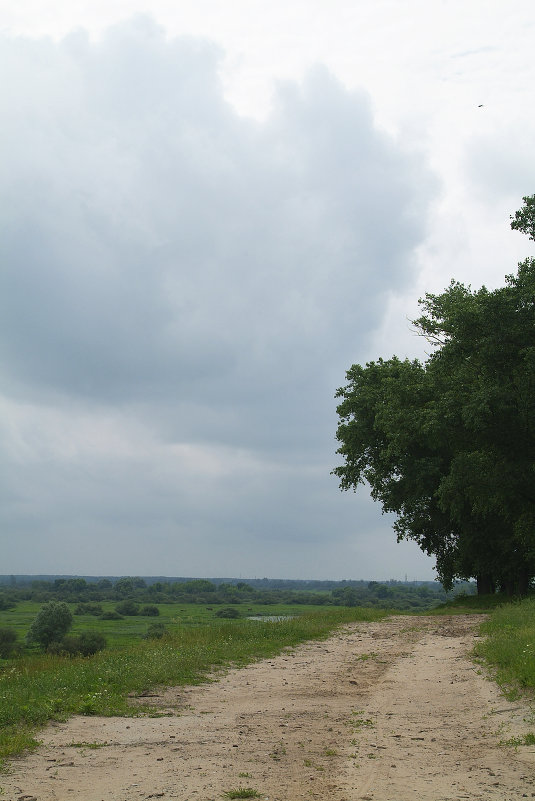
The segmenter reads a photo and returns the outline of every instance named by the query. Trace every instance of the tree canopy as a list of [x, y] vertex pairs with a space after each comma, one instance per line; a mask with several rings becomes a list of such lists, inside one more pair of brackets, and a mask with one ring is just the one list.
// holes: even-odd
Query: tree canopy
[[[382, 504], [383, 511], [396, 513], [395, 529], [399, 539], [414, 539], [427, 554], [435, 556], [438, 576], [447, 588], [457, 579], [476, 578], [480, 592], [499, 590], [524, 594], [535, 574], [535, 259], [529, 258], [518, 265], [517, 273], [506, 277], [504, 286], [490, 292], [485, 286], [476, 291], [454, 280], [441, 295], [428, 294], [419, 302], [423, 313], [413, 324], [434, 348], [425, 362], [402, 360], [395, 357], [349, 368], [346, 385], [338, 390], [338, 451], [345, 463], [332, 471], [339, 477], [342, 490], [355, 489], [362, 483], [370, 484], [372, 497]], [[535, 240], [535, 196], [530, 196], [512, 220], [511, 226]]]
[[27, 635], [28, 642], [37, 642], [43, 649], [47, 649], [52, 643], [59, 643], [72, 626], [73, 618], [72, 613], [66, 603], [62, 601], [50, 601], [42, 606], [31, 625]]

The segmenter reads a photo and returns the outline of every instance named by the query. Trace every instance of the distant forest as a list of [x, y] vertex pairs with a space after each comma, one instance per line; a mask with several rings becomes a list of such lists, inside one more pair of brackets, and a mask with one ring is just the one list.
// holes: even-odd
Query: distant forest
[[150, 603], [234, 604], [248, 603], [359, 606], [373, 606], [403, 610], [431, 608], [459, 594], [474, 594], [476, 590], [474, 583], [460, 581], [451, 592], [446, 592], [439, 582], [390, 580], [386, 582], [358, 580], [331, 581], [309, 580], [253, 579], [246, 580], [223, 578], [205, 579], [181, 577], [95, 577], [4, 575], [0, 577], [0, 609], [10, 609], [19, 602], [29, 600], [40, 603], [57, 600], [73, 603], [87, 603], [110, 600], [119, 601], [130, 599]]

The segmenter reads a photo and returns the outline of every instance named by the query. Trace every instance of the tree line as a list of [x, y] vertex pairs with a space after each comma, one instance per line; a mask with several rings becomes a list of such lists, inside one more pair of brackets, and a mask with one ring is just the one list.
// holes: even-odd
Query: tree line
[[[103, 612], [99, 605], [103, 600], [116, 602], [115, 610], [123, 614], [130, 614], [129, 609], [141, 609], [145, 615], [153, 615], [157, 604], [169, 603], [222, 605], [257, 604], [269, 605], [280, 604], [309, 605], [386, 606], [400, 609], [425, 608], [446, 601], [450, 596], [438, 582], [365, 581], [328, 582], [333, 588], [329, 591], [255, 588], [247, 582], [239, 581], [233, 584], [224, 582], [218, 584], [207, 579], [196, 579], [180, 582], [157, 581], [149, 584], [141, 577], [122, 577], [113, 582], [107, 579], [89, 582], [82, 578], [74, 577], [69, 579], [37, 580], [21, 586], [5, 586], [0, 592], [0, 611], [10, 609], [22, 601], [46, 602], [61, 601], [75, 605], [75, 613], [99, 615]], [[474, 590], [469, 583], [457, 585], [456, 592], [470, 593]]]

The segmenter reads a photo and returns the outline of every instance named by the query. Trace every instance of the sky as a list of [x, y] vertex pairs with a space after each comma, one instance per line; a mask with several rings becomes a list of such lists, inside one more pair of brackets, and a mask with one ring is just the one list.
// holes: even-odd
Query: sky
[[374, 0], [271, 0], [180, 0], [64, 0], [4, 0], [0, 7], [0, 519], [1, 573], [347, 579], [432, 579], [434, 562], [411, 543], [397, 543], [391, 522], [365, 489], [343, 494], [331, 472], [338, 464], [336, 394], [350, 365], [393, 356], [425, 359], [429, 349], [411, 325], [424, 292], [441, 292], [452, 279], [493, 289], [533, 250], [532, 243], [510, 228], [510, 216], [535, 189], [535, 62], [535, 9], [529, 0]]

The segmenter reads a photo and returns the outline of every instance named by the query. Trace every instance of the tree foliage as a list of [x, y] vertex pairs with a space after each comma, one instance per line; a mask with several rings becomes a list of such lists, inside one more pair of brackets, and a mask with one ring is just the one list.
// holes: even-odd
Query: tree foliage
[[47, 649], [53, 643], [60, 642], [71, 627], [73, 622], [73, 616], [69, 608], [65, 602], [61, 601], [50, 601], [42, 606], [30, 627], [27, 636], [28, 642], [37, 642], [42, 648]]
[[116, 612], [122, 616], [135, 616], [139, 614], [140, 606], [134, 600], [130, 599], [125, 599], [117, 604], [115, 608]]
[[523, 197], [524, 204], [521, 209], [517, 211], [513, 217], [511, 217], [511, 229], [518, 230], [528, 235], [530, 239], [535, 241], [535, 195]]
[[[395, 512], [398, 539], [414, 539], [427, 554], [435, 556], [439, 578], [449, 588], [455, 578], [477, 578], [480, 591], [504, 590], [510, 593], [525, 593], [535, 569], [535, 258], [519, 263], [516, 275], [506, 276], [506, 285], [491, 292], [484, 287], [476, 291], [454, 280], [441, 295], [428, 294], [420, 302], [423, 313], [413, 324], [435, 349], [424, 363], [394, 358], [351, 367], [347, 374], [348, 384], [337, 391], [339, 422], [337, 433], [344, 464], [334, 470], [345, 490], [366, 482], [384, 511]], [[511, 226], [535, 238], [535, 196], [524, 199], [525, 205], [516, 215]]]

